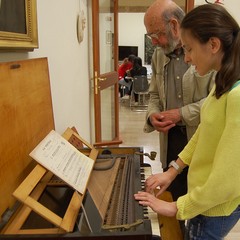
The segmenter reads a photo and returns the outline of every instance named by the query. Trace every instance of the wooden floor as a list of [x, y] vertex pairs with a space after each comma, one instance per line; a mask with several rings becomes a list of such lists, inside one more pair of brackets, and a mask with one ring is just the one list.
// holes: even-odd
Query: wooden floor
[[[155, 161], [149, 160], [149, 157], [144, 157], [144, 161], [150, 163], [152, 166], [152, 173], [162, 172], [161, 164], [159, 160], [159, 134], [155, 131], [151, 133], [143, 133], [143, 129], [145, 118], [145, 112], [141, 112], [131, 111], [129, 107], [129, 100], [120, 100], [120, 136], [123, 142], [122, 146], [140, 146], [144, 148], [144, 152], [150, 153], [150, 151], [157, 151], [157, 156]], [[237, 225], [236, 225], [225, 239], [226, 240], [240, 240], [240, 220]]]

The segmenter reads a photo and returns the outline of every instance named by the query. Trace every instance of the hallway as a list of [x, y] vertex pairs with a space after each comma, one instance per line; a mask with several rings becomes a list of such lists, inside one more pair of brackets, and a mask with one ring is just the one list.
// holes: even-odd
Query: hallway
[[150, 163], [152, 167], [152, 172], [155, 173], [162, 172], [161, 164], [159, 158], [160, 153], [159, 152], [159, 134], [155, 131], [151, 133], [143, 133], [143, 129], [146, 111], [141, 112], [131, 111], [129, 105], [129, 100], [123, 100], [120, 104], [119, 120], [120, 122], [120, 137], [124, 143], [120, 146], [136, 146], [143, 147], [144, 153], [149, 153], [154, 150], [157, 154], [155, 161], [150, 160], [148, 157], [144, 156], [144, 161]]

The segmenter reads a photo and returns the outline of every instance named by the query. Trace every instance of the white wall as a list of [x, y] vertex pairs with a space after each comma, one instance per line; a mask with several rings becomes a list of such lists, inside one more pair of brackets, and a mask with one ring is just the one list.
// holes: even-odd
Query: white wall
[[76, 20], [79, 9], [84, 10], [86, 18], [87, 12], [87, 0], [73, 0], [69, 1], [63, 0], [37, 0], [38, 31], [39, 41], [39, 48], [30, 53], [0, 53], [0, 61], [3, 62], [44, 57], [48, 57], [50, 79], [55, 123], [56, 130], [61, 133], [68, 127], [75, 126], [83, 138], [90, 142], [90, 85], [88, 51], [89, 41], [87, 32], [88, 22], [84, 31], [84, 40], [80, 45], [77, 40], [76, 29]]
[[238, 22], [240, 25], [240, 21], [239, 6], [239, 0], [226, 0], [222, 2], [224, 3], [224, 5], [226, 8]]
[[[239, 9], [238, 5], [239, 7], [239, 0], [220, 0], [220, 1], [232, 15], [238, 22], [239, 24], [240, 22], [240, 18]], [[195, 0], [195, 5], [199, 5], [206, 4], [205, 0]], [[214, 2], [215, 1], [211, 0], [210, 2]]]
[[119, 13], [119, 45], [122, 46], [138, 46], [138, 56], [142, 58], [144, 64], [144, 36], [146, 32], [145, 27], [143, 22], [144, 14], [145, 13]]
[[112, 13], [100, 13], [99, 16], [99, 23], [103, 23], [99, 25], [100, 50], [100, 73], [102, 73], [114, 71], [114, 67], [113, 50], [113, 44], [114, 24], [114, 20], [113, 22], [114, 17]]

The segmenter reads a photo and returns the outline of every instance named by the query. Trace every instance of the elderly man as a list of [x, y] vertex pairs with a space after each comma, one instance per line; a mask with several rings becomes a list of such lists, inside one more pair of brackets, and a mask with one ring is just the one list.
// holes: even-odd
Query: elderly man
[[[214, 82], [215, 72], [213, 71], [204, 76], [200, 76], [196, 73], [195, 68], [184, 61], [184, 52], [181, 44], [180, 35], [180, 24], [184, 16], [184, 11], [171, 0], [156, 0], [148, 9], [144, 17], [144, 22], [148, 36], [151, 38], [153, 44], [157, 46], [152, 58], [152, 77], [150, 87], [150, 99], [144, 129], [145, 132], [150, 132], [156, 130], [160, 132], [160, 158], [164, 172], [170, 167], [172, 167], [179, 171], [178, 166], [175, 161], [178, 157], [178, 153], [182, 150], [194, 133], [200, 121], [199, 113], [202, 104], [212, 87]], [[168, 190], [173, 194], [173, 201], [187, 192], [187, 171], [186, 167], [183, 172], [173, 181]], [[161, 173], [151, 176], [151, 181], [146, 181], [146, 188], [153, 184], [157, 185], [158, 179]]]

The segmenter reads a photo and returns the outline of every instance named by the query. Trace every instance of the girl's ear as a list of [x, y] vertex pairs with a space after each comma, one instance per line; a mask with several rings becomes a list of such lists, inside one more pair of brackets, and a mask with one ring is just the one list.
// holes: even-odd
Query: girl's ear
[[221, 47], [221, 43], [220, 39], [215, 37], [211, 37], [209, 40], [209, 41], [211, 48], [212, 52], [215, 53], [219, 51]]
[[176, 36], [179, 36], [180, 34], [180, 25], [178, 21], [176, 19], [172, 18], [169, 23], [171, 28], [172, 33]]

